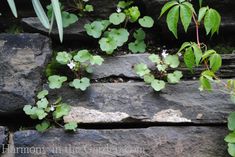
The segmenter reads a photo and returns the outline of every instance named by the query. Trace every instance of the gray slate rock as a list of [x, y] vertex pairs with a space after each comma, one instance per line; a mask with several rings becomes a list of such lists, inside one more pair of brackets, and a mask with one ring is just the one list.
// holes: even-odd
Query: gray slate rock
[[[81, 18], [81, 19], [67, 28], [64, 29], [64, 40], [86, 40], [84, 41], [91, 40], [91, 39], [87, 34], [83, 26], [91, 21], [85, 18]], [[45, 35], [49, 35], [49, 33], [47, 29], [43, 27], [43, 26], [37, 17], [31, 17], [27, 18], [23, 18], [22, 21], [23, 28], [25, 32], [38, 33], [40, 33]], [[50, 35], [50, 36], [55, 39], [59, 39], [59, 36], [58, 31], [56, 26], [54, 26]]]
[[14, 112], [18, 110], [21, 110], [23, 106], [29, 103], [34, 103], [35, 91], [36, 93], [39, 89], [42, 82], [43, 70], [49, 59], [52, 53], [50, 46], [50, 41], [48, 38], [38, 34], [23, 34], [17, 35], [1, 34], [0, 37], [0, 115]]
[[[108, 77], [113, 76], [117, 76], [130, 78], [134, 78], [135, 79], [140, 77], [134, 72], [133, 67], [136, 64], [140, 63], [144, 63], [148, 65], [149, 67], [153, 67], [153, 66], [147, 57], [151, 54], [131, 54], [129, 55], [118, 56], [112, 57], [106, 57], [104, 63], [100, 66], [95, 66], [92, 78], [95, 79], [99, 79]], [[222, 55], [223, 61], [223, 65], [220, 71], [219, 72], [219, 76], [223, 78], [234, 77], [235, 77], [235, 54], [225, 54], [227, 55]], [[202, 67], [196, 68], [195, 73], [193, 74], [186, 68], [182, 66], [183, 67], [181, 67], [177, 69], [183, 71], [184, 77], [184, 78], [191, 79], [196, 76], [196, 77], [200, 76], [202, 70], [205, 70]]]
[[226, 149], [226, 144], [223, 139], [227, 132], [225, 127], [151, 127], [153, 128], [142, 129], [96, 130], [79, 130], [75, 133], [66, 133], [61, 129], [52, 129], [45, 133], [41, 134], [35, 131], [22, 131], [14, 133], [14, 142], [16, 149], [24, 147], [26, 151], [32, 148], [38, 148], [38, 152], [42, 152], [41, 154], [33, 153], [28, 154], [19, 152], [15, 157], [37, 157], [41, 156], [46, 157], [96, 157], [115, 157], [119, 156], [128, 157], [170, 157], [174, 156], [179, 157], [228, 157]]
[[216, 91], [212, 93], [200, 92], [198, 89], [198, 81], [186, 81], [176, 85], [167, 85], [167, 88], [161, 92], [156, 92], [150, 87], [142, 83], [98, 83], [94, 84], [85, 92], [81, 92], [77, 90], [67, 87], [54, 91], [50, 91], [50, 100], [55, 100], [61, 96], [63, 101], [75, 107], [71, 111], [69, 115], [64, 118], [65, 122], [75, 121], [81, 123], [137, 123], [144, 123], [148, 122], [155, 123], [160, 123], [164, 122], [171, 123], [210, 124], [218, 123], [220, 124], [226, 122], [228, 114], [234, 109], [234, 104], [230, 103], [230, 98], [226, 95]]
[[8, 141], [8, 129], [4, 127], [0, 126], [0, 155], [2, 151], [3, 152], [4, 147], [7, 145]]

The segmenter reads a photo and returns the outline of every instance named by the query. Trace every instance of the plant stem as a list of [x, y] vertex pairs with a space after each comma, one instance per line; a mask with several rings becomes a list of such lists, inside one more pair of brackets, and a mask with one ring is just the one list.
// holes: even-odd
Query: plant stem
[[194, 24], [195, 22], [196, 30], [196, 35], [198, 47], [200, 48], [200, 44], [201, 46], [200, 42], [199, 29], [199, 25], [198, 20], [197, 22], [194, 12], [192, 17], [193, 17]]

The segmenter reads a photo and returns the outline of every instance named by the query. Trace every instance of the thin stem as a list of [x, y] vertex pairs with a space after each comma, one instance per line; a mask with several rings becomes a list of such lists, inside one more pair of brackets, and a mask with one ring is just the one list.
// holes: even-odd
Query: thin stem
[[195, 22], [196, 30], [196, 35], [198, 47], [200, 48], [200, 44], [201, 46], [200, 42], [199, 29], [199, 25], [198, 20], [197, 22], [194, 12], [192, 17], [193, 17], [194, 24]]

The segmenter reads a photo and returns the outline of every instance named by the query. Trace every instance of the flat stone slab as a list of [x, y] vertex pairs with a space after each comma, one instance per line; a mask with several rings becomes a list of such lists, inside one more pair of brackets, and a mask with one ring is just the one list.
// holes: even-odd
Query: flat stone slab
[[8, 141], [8, 129], [4, 127], [0, 126], [0, 155], [1, 153], [6, 145], [7, 145]]
[[226, 123], [227, 115], [234, 109], [234, 105], [230, 100], [229, 96], [216, 91], [211, 93], [201, 92], [198, 89], [198, 81], [186, 81], [176, 85], [167, 85], [166, 89], [161, 92], [156, 92], [150, 87], [142, 83], [98, 83], [94, 84], [85, 92], [81, 92], [77, 90], [67, 87], [54, 91], [50, 91], [50, 99], [54, 100], [61, 96], [63, 101], [73, 106], [73, 108], [68, 116], [63, 119], [67, 122], [74, 121], [81, 123], [156, 123], [182, 123], [203, 124]]
[[[80, 18], [77, 22], [68, 27], [69, 28], [64, 29], [64, 40], [90, 40], [93, 39], [89, 37], [86, 32], [84, 28], [84, 25], [90, 22], [90, 20], [84, 18]], [[34, 33], [41, 33], [45, 35], [49, 35], [49, 33], [47, 29], [45, 29], [37, 17], [31, 17], [27, 18], [23, 18], [22, 21], [24, 31]], [[58, 39], [59, 37], [57, 27], [54, 27], [50, 35], [53, 38]]]
[[0, 115], [14, 112], [20, 109], [25, 105], [29, 103], [34, 103], [35, 94], [39, 89], [42, 82], [43, 70], [49, 59], [52, 53], [50, 46], [50, 41], [48, 38], [38, 34], [23, 34], [17, 35], [1, 34], [0, 37]]
[[116, 156], [135, 157], [170, 157], [174, 156], [191, 157], [229, 157], [226, 150], [226, 144], [223, 139], [227, 132], [225, 127], [151, 127], [153, 128], [142, 129], [96, 130], [79, 130], [75, 133], [66, 133], [61, 129], [52, 129], [42, 134], [35, 131], [22, 131], [14, 133], [14, 139], [15, 149], [20, 151], [14, 155], [17, 157], [37, 157], [41, 156], [46, 157], [59, 157], [64, 156], [75, 157], [79, 156], [84, 157], [112, 157]]
[[[130, 78], [135, 79], [140, 77], [134, 72], [133, 67], [136, 64], [140, 63], [144, 63], [150, 66], [150, 67], [154, 67], [153, 66], [151, 62], [148, 58], [149, 54], [128, 54], [130, 55], [126, 55], [111, 57], [105, 57], [105, 59], [104, 63], [100, 66], [95, 66], [92, 78], [94, 79], [98, 79], [105, 78], [111, 76], [117, 76]], [[235, 77], [235, 54], [225, 54], [227, 55], [222, 55], [223, 61], [223, 65], [221, 69], [218, 73], [220, 77], [225, 78], [231, 77]], [[200, 76], [201, 72], [201, 71], [205, 69], [201, 67], [195, 69], [195, 73], [193, 74], [186, 68], [182, 66], [181, 67], [177, 69], [183, 71], [184, 77], [184, 78], [191, 79], [196, 76], [196, 77]]]

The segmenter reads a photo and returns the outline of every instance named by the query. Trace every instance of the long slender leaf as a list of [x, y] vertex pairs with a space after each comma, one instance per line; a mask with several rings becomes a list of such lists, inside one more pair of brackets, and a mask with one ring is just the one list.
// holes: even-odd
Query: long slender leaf
[[174, 34], [175, 38], [178, 38], [177, 33], [177, 29], [179, 17], [179, 5], [175, 6], [172, 8], [171, 9], [168, 13], [167, 15], [167, 19], [165, 20], [167, 20], [167, 24], [170, 31]]
[[8, 3], [14, 16], [17, 17], [18, 17], [16, 7], [14, 0], [7, 0]]
[[55, 17], [57, 24], [59, 35], [61, 43], [63, 40], [63, 24], [61, 12], [59, 0], [51, 0], [52, 8], [53, 6], [53, 11], [55, 15]]
[[45, 28], [48, 29], [50, 28], [50, 25], [49, 20], [39, 0], [32, 0], [32, 3], [36, 14], [39, 19]]

